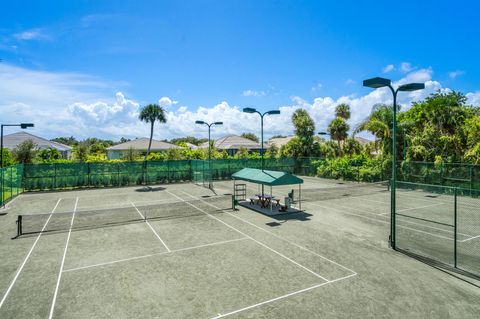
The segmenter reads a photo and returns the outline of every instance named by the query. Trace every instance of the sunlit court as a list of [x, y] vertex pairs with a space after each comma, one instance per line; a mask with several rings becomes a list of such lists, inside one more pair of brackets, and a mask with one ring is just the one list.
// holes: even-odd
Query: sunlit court
[[[232, 181], [215, 182], [214, 190], [190, 183], [44, 193], [29, 193], [21, 195], [8, 204], [8, 214], [2, 218], [1, 238], [2, 262], [2, 295], [0, 314], [2, 318], [56, 317], [61, 318], [136, 317], [175, 318], [272, 317], [279, 318], [332, 316], [353, 317], [368, 316], [371, 311], [387, 316], [406, 303], [421, 317], [435, 313], [439, 315], [449, 305], [425, 307], [440, 298], [475, 304], [474, 286], [388, 248], [385, 239], [389, 230], [388, 211], [389, 193], [387, 184], [362, 185], [305, 177], [303, 210], [299, 213], [270, 216], [239, 206], [232, 210]], [[428, 206], [439, 213], [448, 202], [438, 197], [435, 201], [424, 193], [404, 190], [399, 197], [407, 199], [399, 205], [398, 212], [415, 218], [401, 217], [398, 221], [399, 232], [408, 231], [407, 241], [416, 236], [430, 237], [429, 242], [435, 241], [434, 253], [447, 254], [452, 231], [426, 223], [415, 210]], [[472, 244], [461, 259], [473, 267], [478, 267], [478, 257], [468, 253], [478, 242], [478, 225], [469, 225], [470, 231], [460, 235], [460, 244]], [[475, 317], [478, 309], [474, 306], [461, 309], [463, 318]], [[248, 194], [258, 192], [257, 185], [247, 184]], [[290, 190], [286, 187], [274, 190], [278, 195]], [[476, 202], [472, 198], [466, 206]]]

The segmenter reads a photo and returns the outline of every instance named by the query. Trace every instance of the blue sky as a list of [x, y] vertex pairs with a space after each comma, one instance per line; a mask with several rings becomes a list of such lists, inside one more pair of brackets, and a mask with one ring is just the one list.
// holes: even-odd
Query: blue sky
[[12, 1], [3, 4], [0, 16], [0, 101], [1, 121], [36, 120], [36, 133], [49, 137], [72, 134], [80, 138], [92, 135], [111, 138], [144, 136], [147, 128], [134, 119], [143, 104], [160, 102], [169, 112], [169, 123], [156, 131], [156, 138], [168, 138], [188, 134], [202, 136], [204, 131], [191, 125], [195, 119], [217, 120], [220, 116], [227, 124], [217, 135], [258, 130], [252, 117], [239, 112], [243, 107], [252, 106], [262, 110], [277, 108], [283, 110], [283, 115], [267, 123], [267, 135], [292, 133], [289, 117], [295, 108], [305, 107], [316, 121], [318, 130], [323, 130], [332, 118], [335, 104], [346, 101], [352, 105], [352, 127], [368, 114], [373, 104], [392, 100], [387, 92], [374, 92], [361, 86], [362, 79], [379, 75], [402, 81], [421, 81], [429, 83], [425, 92], [408, 95], [401, 100], [404, 107], [436, 90], [458, 90], [468, 94], [470, 103], [480, 104], [480, 65], [478, 61], [480, 27], [476, 22], [480, 5], [473, 1], [403, 1], [394, 5], [384, 1]]

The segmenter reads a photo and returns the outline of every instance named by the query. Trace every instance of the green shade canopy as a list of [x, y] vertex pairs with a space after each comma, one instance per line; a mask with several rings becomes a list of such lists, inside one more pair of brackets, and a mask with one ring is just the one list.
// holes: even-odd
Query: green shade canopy
[[249, 168], [245, 168], [233, 174], [232, 173], [232, 178], [238, 180], [242, 180], [252, 182], [257, 184], [261, 184], [269, 186], [276, 186], [298, 184], [302, 184], [303, 180], [294, 175], [286, 172], [265, 170]]

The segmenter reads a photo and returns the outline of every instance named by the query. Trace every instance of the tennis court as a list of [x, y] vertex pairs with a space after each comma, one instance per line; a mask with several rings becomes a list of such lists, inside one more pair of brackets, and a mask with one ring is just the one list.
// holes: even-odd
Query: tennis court
[[[8, 204], [8, 214], [0, 217], [0, 251], [4, 257], [0, 263], [1, 318], [223, 318], [272, 318], [433, 317], [476, 318], [480, 310], [480, 293], [478, 287], [387, 248], [389, 228], [389, 191], [380, 184], [375, 184], [374, 191], [359, 191], [352, 197], [337, 189], [354, 185], [338, 185], [337, 181], [303, 177], [305, 181], [303, 188], [306, 197], [302, 205], [305, 211], [297, 214], [266, 216], [241, 207], [238, 211], [231, 211], [232, 181], [215, 182], [215, 191], [191, 184], [176, 184], [60, 192], [23, 194]], [[441, 212], [444, 199], [425, 197], [417, 192], [404, 191], [406, 199], [416, 197], [421, 199], [398, 201], [399, 212], [421, 218], [425, 214]], [[432, 225], [421, 220], [398, 216], [398, 225], [422, 235], [450, 237], [447, 226]], [[464, 231], [459, 239], [478, 246], [478, 228], [472, 226], [470, 232]], [[318, 197], [316, 189], [331, 188], [336, 195]], [[280, 195], [291, 189], [285, 187], [273, 190]], [[257, 191], [256, 186], [247, 185], [251, 194]], [[16, 222], [22, 215], [20, 235]], [[471, 253], [468, 258], [479, 258]]]

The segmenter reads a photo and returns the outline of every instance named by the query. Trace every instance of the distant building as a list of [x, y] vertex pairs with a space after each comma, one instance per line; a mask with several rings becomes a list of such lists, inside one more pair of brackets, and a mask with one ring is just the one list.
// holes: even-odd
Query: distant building
[[186, 146], [192, 150], [193, 150], [198, 148], [198, 146], [191, 143], [186, 142], [186, 144], [185, 142]]
[[[107, 155], [108, 159], [121, 159], [125, 154], [125, 153], [131, 149], [133, 149], [141, 153], [145, 154], [148, 150], [149, 138], [140, 138], [112, 146], [107, 149]], [[159, 152], [168, 150], [174, 148], [179, 148], [181, 147], [173, 144], [158, 140], [152, 139], [151, 152]]]
[[[215, 148], [222, 150], [226, 150], [230, 156], [234, 156], [239, 149], [244, 148], [252, 152], [260, 152], [261, 148], [261, 144], [246, 138], [236, 135], [228, 135], [218, 139], [214, 143]], [[208, 148], [208, 141], [199, 146], [199, 148]], [[264, 149], [267, 150], [268, 148], [268, 144], [264, 142]]]
[[362, 146], [374, 141], [364, 138], [356, 136], [355, 137], [354, 136], [355, 140], [359, 142]]
[[284, 137], [278, 137], [269, 139], [268, 144], [270, 146], [274, 146], [280, 149], [280, 148], [288, 143], [294, 136], [288, 136]]
[[63, 158], [67, 159], [71, 159], [72, 147], [56, 142], [45, 139], [46, 138], [39, 137], [23, 131], [11, 134], [5, 135], [3, 139], [4, 147], [11, 150], [15, 149], [19, 144], [28, 140], [32, 140], [36, 145], [36, 149], [38, 150], [51, 149], [49, 148], [57, 149], [61, 154]]

